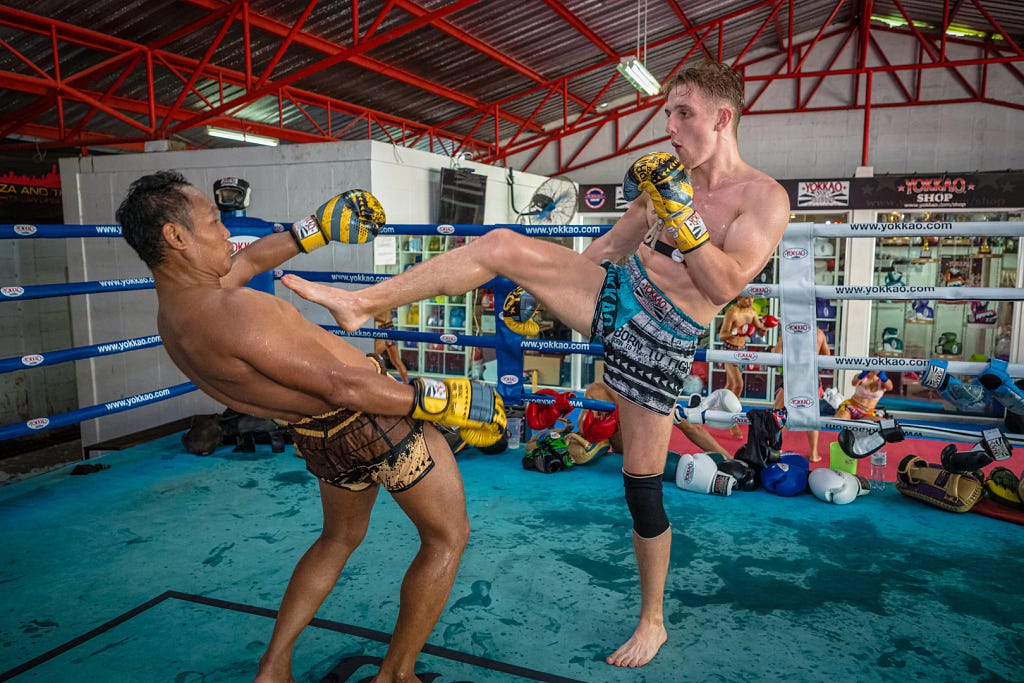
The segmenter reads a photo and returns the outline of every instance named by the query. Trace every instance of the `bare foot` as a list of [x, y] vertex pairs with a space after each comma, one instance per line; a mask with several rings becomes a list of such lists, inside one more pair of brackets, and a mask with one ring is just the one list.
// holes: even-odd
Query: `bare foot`
[[809, 457], [810, 462], [819, 462], [823, 459], [822, 458], [819, 454], [815, 453], [810, 455], [810, 459]]
[[254, 683], [276, 683], [283, 680], [286, 683], [295, 683], [294, 678], [289, 675], [287, 678], [278, 678], [271, 676], [265, 672], [259, 672], [254, 681]]
[[730, 432], [733, 438], [742, 438], [743, 434], [741, 430], [738, 426], [734, 425], [730, 428]]
[[399, 681], [406, 683], [422, 683], [421, 679], [413, 674], [409, 674], [411, 678], [406, 675], [389, 675], [382, 671], [381, 670], [371, 681], [371, 683], [391, 683]]
[[614, 666], [625, 667], [641, 667], [653, 659], [667, 639], [667, 633], [663, 626], [647, 626], [639, 625], [630, 639], [611, 655], [606, 658], [606, 663]]
[[289, 661], [286, 668], [282, 669], [268, 663], [265, 658], [260, 661], [258, 673], [254, 680], [254, 683], [295, 683], [295, 682], [290, 670], [291, 663]]
[[281, 283], [303, 298], [327, 308], [342, 329], [351, 332], [357, 330], [372, 317], [372, 312], [364, 313], [357, 304], [358, 296], [356, 292], [338, 289], [321, 284], [311, 282], [292, 274], [282, 276]]

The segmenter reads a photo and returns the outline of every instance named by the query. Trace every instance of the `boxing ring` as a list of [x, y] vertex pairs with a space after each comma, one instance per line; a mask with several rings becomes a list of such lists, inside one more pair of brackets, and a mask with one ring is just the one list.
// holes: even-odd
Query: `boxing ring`
[[[892, 680], [905, 676], [941, 681], [956, 670], [1020, 681], [1024, 664], [1014, 657], [1024, 559], [1019, 526], [930, 510], [889, 490], [841, 507], [772, 495], [732, 496], [665, 495], [665, 504], [683, 551], [674, 561], [665, 603], [671, 643], [643, 670], [611, 671], [601, 659], [626, 635], [635, 573], [618, 458], [598, 458], [575, 475], [544, 477], [468, 448], [458, 458], [475, 529], [447, 609], [417, 662], [423, 680], [479, 683], [770, 680]], [[0, 522], [5, 523], [9, 563], [0, 576], [8, 592], [8, 615], [0, 623], [10, 645], [0, 655], [0, 680], [170, 680], [251, 680], [260, 643], [269, 636], [276, 605], [293, 564], [321, 527], [314, 482], [299, 459], [262, 453], [186, 458], [177, 434], [103, 457], [114, 468], [96, 477], [41, 477], [0, 489]], [[296, 680], [362, 680], [373, 673], [393, 629], [391, 610], [402, 579], [392, 568], [397, 553], [414, 552], [417, 538], [394, 503], [381, 500], [367, 539], [345, 571], [375, 581], [339, 589], [310, 626], [295, 655]], [[789, 296], [787, 285], [795, 269], [814, 268], [793, 253], [779, 284], [748, 286], [746, 294], [780, 297], [785, 354], [699, 350], [697, 360], [784, 366], [787, 395], [817, 401], [816, 384], [800, 384], [798, 351], [808, 350], [817, 368], [922, 371], [926, 358], [817, 357], [802, 326], [814, 323], [814, 294], [833, 295], [833, 289], [808, 290], [809, 305]], [[494, 335], [453, 335], [368, 328], [338, 336], [494, 348], [499, 390], [511, 406], [554, 399], [533, 395], [521, 372], [524, 349], [599, 356], [598, 344], [523, 339], [497, 321]], [[5, 439], [165, 400], [196, 390], [188, 382], [128, 396], [111, 396], [95, 406], [1, 428]], [[0, 371], [9, 372], [159, 347], [158, 335], [142, 336], [1, 360]], [[152, 280], [139, 278], [37, 286], [5, 285], [2, 300], [150, 289]], [[900, 422], [908, 436], [975, 443], [978, 434], [963, 427]], [[866, 423], [817, 417], [814, 407], [795, 402], [791, 428], [873, 428]], [[111, 237], [84, 226], [36, 226], [35, 240]], [[382, 274], [292, 271], [310, 280], [364, 284], [389, 278]], [[790, 226], [800, 243], [844, 226]], [[383, 234], [438, 234], [438, 226], [387, 226]], [[711, 413], [707, 422], [747, 424], [744, 413]], [[949, 363], [953, 371], [971, 375], [985, 363]], [[513, 282], [496, 281], [494, 301], [499, 302]], [[986, 297], [1018, 300], [1017, 291], [985, 292]], [[608, 404], [573, 398], [571, 404], [600, 410]], [[564, 226], [591, 236], [607, 226]], [[487, 226], [456, 226], [453, 231], [482, 234]], [[786, 242], [780, 250], [807, 248]]]
[[[780, 284], [749, 285], [742, 295], [780, 299], [781, 311], [780, 333], [786, 352], [698, 350], [695, 360], [719, 363], [755, 364], [783, 368], [789, 430], [875, 431], [875, 422], [819, 417], [818, 371], [822, 369], [916, 372], [926, 369], [930, 359], [871, 356], [817, 356], [815, 345], [815, 299], [891, 300], [910, 297], [944, 300], [1020, 301], [1024, 291], [1016, 288], [876, 286], [825, 286], [814, 284], [813, 242], [816, 237], [866, 238], [934, 235], [932, 223], [821, 224], [795, 223], [788, 226], [779, 249]], [[351, 333], [329, 325], [323, 327], [338, 336], [495, 349], [497, 368], [497, 389], [507, 406], [521, 406], [528, 402], [553, 403], [554, 398], [529, 392], [524, 387], [523, 351], [602, 356], [602, 345], [585, 342], [527, 339], [498, 323], [492, 336], [366, 328]], [[0, 441], [74, 424], [180, 396], [197, 389], [190, 381], [110, 400], [65, 413], [34, 418], [0, 428]], [[389, 224], [381, 229], [380, 236], [434, 236], [477, 237], [498, 226], [534, 237], [596, 237], [611, 228], [605, 225], [443, 225]], [[0, 374], [160, 346], [158, 334], [72, 348], [30, 353], [0, 360]], [[152, 277], [26, 286], [10, 283], [0, 286], [0, 303], [32, 299], [153, 289]], [[120, 237], [120, 225], [44, 225], [0, 224], [0, 239], [83, 239]], [[251, 285], [273, 294], [273, 280], [290, 273], [318, 282], [365, 285], [386, 280], [391, 275], [278, 269], [256, 277]], [[1024, 224], [1008, 222], [964, 222], [945, 224], [940, 236], [1023, 236]], [[977, 431], [959, 426], [939, 427], [910, 420], [900, 422], [906, 436], [964, 442], [976, 441]], [[265, 234], [282, 230], [282, 223], [231, 217], [223, 219], [235, 242], [244, 244]], [[704, 418], [711, 425], [747, 424], [745, 414], [709, 410]], [[984, 371], [988, 363], [949, 361], [950, 374], [976, 376]], [[498, 303], [517, 285], [503, 277], [482, 286], [492, 289]], [[610, 403], [574, 397], [568, 400], [575, 409], [610, 410]], [[1013, 378], [1024, 377], [1024, 363], [1009, 364], [1005, 371]], [[1007, 434], [1013, 446], [1024, 446], [1024, 434]]]

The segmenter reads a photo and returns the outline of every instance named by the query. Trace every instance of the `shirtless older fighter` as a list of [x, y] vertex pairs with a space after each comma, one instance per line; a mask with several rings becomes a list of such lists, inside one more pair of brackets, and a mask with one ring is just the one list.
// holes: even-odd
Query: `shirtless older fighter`
[[[723, 64], [711, 63], [681, 71], [666, 85], [666, 129], [678, 159], [663, 153], [641, 157], [627, 173], [623, 190], [632, 203], [610, 231], [592, 243], [582, 255], [559, 245], [500, 229], [410, 269], [386, 282], [350, 293], [287, 276], [284, 283], [304, 297], [326, 306], [344, 329], [355, 330], [378, 311], [441, 294], [455, 295], [474, 289], [499, 274], [519, 283], [565, 324], [605, 345], [605, 381], [618, 395], [622, 429], [625, 496], [633, 521], [633, 543], [638, 562], [641, 600], [639, 622], [632, 636], [606, 660], [610, 665], [640, 667], [653, 658], [667, 638], [663, 620], [663, 599], [671, 546], [671, 528], [662, 503], [662, 478], [671, 433], [673, 408], [691, 364], [699, 336], [722, 307], [738, 295], [767, 262], [779, 242], [789, 219], [788, 194], [778, 183], [739, 158], [737, 128], [743, 104], [743, 82], [738, 72]], [[626, 258], [624, 267], [611, 263]]]
[[264, 237], [232, 256], [232, 245], [215, 203], [176, 172], [162, 172], [135, 180], [116, 214], [127, 240], [152, 271], [159, 305], [157, 324], [164, 346], [175, 364], [208, 395], [240, 412], [286, 421], [298, 454], [318, 480], [324, 516], [323, 532], [298, 562], [283, 599], [271, 640], [259, 666], [257, 681], [292, 681], [291, 655], [297, 638], [336, 583], [348, 559], [364, 537], [378, 488], [385, 487], [417, 527], [422, 543], [404, 578], [398, 618], [392, 640], [374, 682], [415, 680], [414, 663], [446, 601], [470, 533], [461, 479], [445, 438], [427, 420], [460, 426], [463, 438], [475, 446], [496, 442], [506, 422], [500, 399], [492, 389], [464, 378], [439, 381], [418, 379], [406, 385], [384, 375], [380, 363], [334, 335], [306, 320], [293, 306], [273, 296], [244, 286], [253, 276], [331, 241], [366, 242], [384, 221], [383, 209], [371, 194], [355, 189], [332, 199], [287, 232]]

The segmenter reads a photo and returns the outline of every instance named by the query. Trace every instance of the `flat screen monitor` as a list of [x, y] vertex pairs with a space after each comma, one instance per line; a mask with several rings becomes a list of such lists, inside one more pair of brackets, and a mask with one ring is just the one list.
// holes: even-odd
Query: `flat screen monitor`
[[483, 224], [487, 178], [485, 175], [476, 173], [469, 169], [459, 169], [441, 168], [438, 220], [439, 224]]

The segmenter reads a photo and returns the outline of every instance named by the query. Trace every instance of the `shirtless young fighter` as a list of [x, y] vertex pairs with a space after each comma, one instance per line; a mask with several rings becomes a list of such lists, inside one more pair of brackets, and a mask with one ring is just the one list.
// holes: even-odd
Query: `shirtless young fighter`
[[[736, 298], [736, 302], [725, 310], [719, 335], [719, 339], [726, 350], [745, 350], [751, 336], [763, 334], [768, 327], [778, 325], [777, 319], [767, 315], [763, 321], [753, 306], [753, 297], [741, 296]], [[726, 379], [725, 387], [739, 397], [743, 395], [744, 381], [740, 366], [734, 363], [725, 363]]]
[[[593, 242], [582, 255], [556, 244], [498, 228], [462, 247], [431, 259], [383, 283], [350, 293], [287, 276], [284, 283], [306, 298], [326, 306], [344, 329], [356, 329], [376, 312], [439, 294], [453, 295], [469, 291], [499, 275], [515, 280], [561, 321], [605, 346], [605, 381], [618, 395], [622, 429], [625, 496], [633, 521], [633, 543], [639, 568], [641, 604], [639, 622], [632, 636], [605, 661], [615, 666], [636, 667], [651, 661], [667, 638], [663, 620], [663, 599], [671, 546], [671, 529], [662, 502], [662, 479], [673, 422], [673, 408], [690, 368], [699, 336], [720, 309], [737, 295], [763, 267], [779, 243], [789, 217], [788, 195], [781, 185], [739, 158], [737, 128], [743, 103], [743, 83], [739, 73], [723, 64], [712, 63], [680, 71], [666, 86], [667, 131], [678, 160], [665, 153], [647, 155], [633, 164], [623, 184], [630, 206], [609, 232]], [[626, 257], [625, 267], [610, 263]]]
[[379, 202], [367, 192], [355, 189], [332, 199], [287, 232], [263, 237], [233, 256], [229, 234], [213, 201], [176, 172], [162, 172], [135, 180], [116, 214], [127, 240], [152, 271], [159, 305], [157, 327], [172, 361], [207, 394], [239, 412], [286, 421], [298, 454], [318, 481], [324, 516], [323, 531], [298, 563], [287, 588], [269, 645], [261, 660], [256, 681], [292, 681], [291, 660], [295, 642], [336, 583], [348, 559], [364, 537], [378, 489], [383, 485], [416, 526], [422, 543], [402, 583], [399, 613], [392, 640], [374, 682], [415, 680], [414, 662], [445, 605], [468, 539], [469, 527], [461, 479], [445, 438], [424, 419], [461, 427], [462, 437], [475, 446], [497, 442], [506, 421], [500, 399], [493, 390], [467, 379], [396, 381], [384, 374], [380, 362], [302, 317], [294, 307], [279, 298], [244, 286], [253, 276], [331, 241], [366, 242], [385, 220]]

